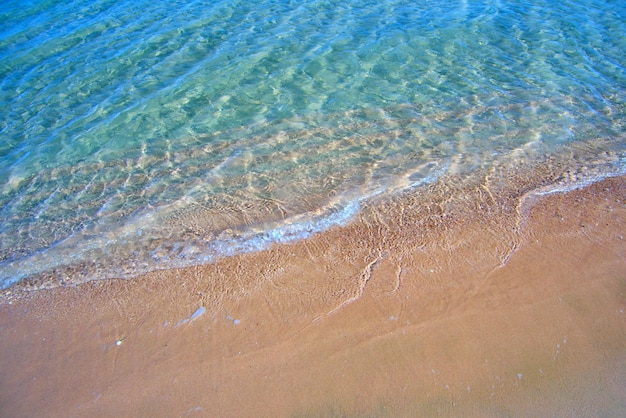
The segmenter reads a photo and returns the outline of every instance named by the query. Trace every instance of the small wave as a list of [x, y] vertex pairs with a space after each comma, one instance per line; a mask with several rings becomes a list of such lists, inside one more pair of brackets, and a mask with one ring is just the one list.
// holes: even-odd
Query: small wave
[[[129, 277], [152, 270], [208, 262], [220, 256], [263, 249], [277, 242], [288, 242], [349, 221], [367, 200], [424, 186], [446, 176], [466, 176], [493, 168], [506, 159], [522, 165], [544, 156], [607, 139], [596, 151], [624, 152], [625, 76], [623, 61], [624, 20], [619, 13], [597, 14], [607, 6], [598, 0], [585, 7], [551, 2], [503, 8], [483, 1], [461, 6], [451, 1], [433, 4], [347, 0], [343, 2], [193, 2], [183, 5], [168, 2], [64, 3], [7, 6], [0, 28], [0, 110], [6, 116], [0, 124], [0, 285], [4, 287], [33, 276], [50, 276], [79, 281], [111, 277]], [[564, 180], [563, 189], [595, 177], [589, 173]], [[593, 162], [601, 174], [617, 172], [613, 165]], [[585, 164], [571, 159], [572, 168]]]

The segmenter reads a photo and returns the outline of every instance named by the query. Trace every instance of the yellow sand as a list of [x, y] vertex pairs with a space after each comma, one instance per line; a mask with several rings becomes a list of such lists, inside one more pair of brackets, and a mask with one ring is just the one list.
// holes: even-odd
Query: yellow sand
[[[624, 416], [626, 410], [626, 177], [608, 179], [580, 190], [537, 197], [521, 186], [501, 185], [487, 174], [470, 184], [447, 181], [365, 207], [357, 221], [293, 244], [278, 245], [267, 251], [224, 259], [214, 265], [158, 272], [131, 280], [108, 280], [67, 288], [22, 293], [18, 288], [6, 292], [0, 305], [0, 416], [222, 416]], [[186, 321], [201, 305], [207, 312], [191, 321]]]

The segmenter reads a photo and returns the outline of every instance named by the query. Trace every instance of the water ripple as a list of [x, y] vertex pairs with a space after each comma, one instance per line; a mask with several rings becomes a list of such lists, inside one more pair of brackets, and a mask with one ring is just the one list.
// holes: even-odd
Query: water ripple
[[287, 229], [313, 231], [312, 219], [322, 225], [345, 220], [364, 198], [432, 181], [443, 173], [468, 173], [487, 167], [500, 157], [521, 152], [552, 152], [570, 144], [600, 140], [615, 153], [623, 151], [626, 73], [626, 6], [616, 1], [433, 1], [226, 1], [209, 2], [91, 1], [66, 2], [7, 3], [0, 11], [0, 127], [0, 260], [4, 282], [61, 265], [91, 262], [101, 266], [124, 253], [127, 267], [105, 273], [125, 275], [161, 266], [174, 259], [198, 262], [228, 248], [251, 248], [253, 241], [286, 233]]

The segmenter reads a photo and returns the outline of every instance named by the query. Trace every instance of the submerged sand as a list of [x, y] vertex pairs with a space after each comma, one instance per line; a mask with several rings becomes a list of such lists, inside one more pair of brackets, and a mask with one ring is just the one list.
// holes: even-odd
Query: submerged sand
[[131, 280], [109, 280], [34, 292], [17, 287], [4, 293], [0, 306], [0, 416], [446, 416], [624, 416], [626, 407], [626, 177], [611, 178], [565, 193], [540, 194], [542, 179], [555, 180], [541, 170], [498, 172], [496, 168], [468, 180], [449, 178], [412, 192], [368, 204], [355, 221], [292, 244], [277, 245], [266, 251], [227, 258], [211, 265], [157, 272]]

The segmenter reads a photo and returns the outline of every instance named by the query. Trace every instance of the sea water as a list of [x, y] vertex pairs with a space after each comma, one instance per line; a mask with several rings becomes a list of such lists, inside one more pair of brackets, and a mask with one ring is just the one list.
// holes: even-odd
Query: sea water
[[210, 262], [218, 257], [266, 248], [273, 243], [299, 239], [350, 220], [368, 198], [422, 186], [450, 173], [468, 175], [516, 152], [545, 155], [569, 146], [598, 142], [614, 158], [601, 166], [601, 176], [623, 172], [626, 150], [626, 2], [619, 0], [431, 0], [299, 0], [159, 1], [131, 0], [19, 0], [0, 4], [0, 286], [6, 287], [28, 277], [45, 274], [71, 275], [79, 281], [110, 277], [131, 277], [151, 270]]

